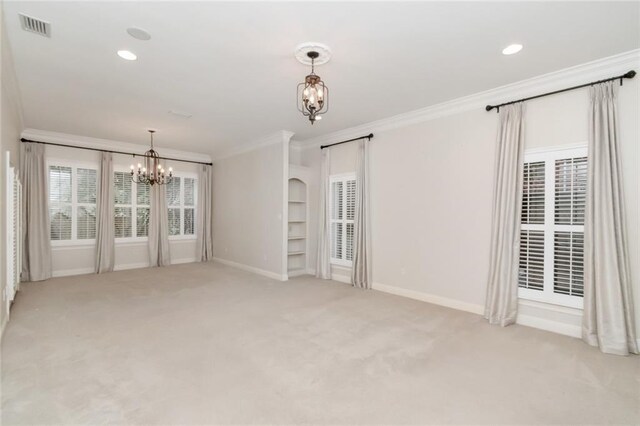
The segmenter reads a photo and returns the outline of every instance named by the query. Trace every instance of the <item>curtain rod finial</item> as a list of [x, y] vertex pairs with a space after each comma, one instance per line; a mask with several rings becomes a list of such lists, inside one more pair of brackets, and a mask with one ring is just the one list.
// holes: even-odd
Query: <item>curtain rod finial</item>
[[494, 107], [490, 105], [487, 105], [485, 108], [487, 112], [491, 111]]
[[625, 79], [626, 78], [630, 78], [630, 79], [635, 77], [636, 73], [636, 71], [635, 70], [631, 70], [624, 74]]

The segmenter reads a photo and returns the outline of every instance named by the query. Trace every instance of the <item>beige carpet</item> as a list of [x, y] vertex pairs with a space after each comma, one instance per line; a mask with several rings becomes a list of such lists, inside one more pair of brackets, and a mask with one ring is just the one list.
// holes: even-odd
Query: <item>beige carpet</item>
[[605, 355], [575, 339], [520, 326], [504, 328], [489, 326], [479, 316], [373, 291], [361, 291], [339, 283], [301, 277], [282, 283], [224, 266], [209, 264], [191, 264], [159, 269], [63, 278], [25, 285], [17, 300], [2, 343], [2, 424], [181, 424], [314, 423], [347, 424], [456, 423], [461, 424], [640, 423], [640, 358]]

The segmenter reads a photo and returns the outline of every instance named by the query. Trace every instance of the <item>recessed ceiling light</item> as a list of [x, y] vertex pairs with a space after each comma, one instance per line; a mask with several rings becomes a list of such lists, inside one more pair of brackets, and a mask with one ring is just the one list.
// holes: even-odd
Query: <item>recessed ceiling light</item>
[[146, 31], [140, 28], [135, 27], [131, 27], [126, 30], [129, 35], [134, 38], [145, 41], [150, 40], [151, 38], [150, 34]]
[[322, 116], [319, 115], [314, 118], [317, 120], [322, 120]]
[[137, 59], [137, 57], [133, 52], [126, 50], [119, 50], [117, 53], [121, 58], [132, 61]]
[[522, 50], [523, 46], [520, 44], [511, 44], [502, 50], [503, 55], [511, 55], [517, 53]]

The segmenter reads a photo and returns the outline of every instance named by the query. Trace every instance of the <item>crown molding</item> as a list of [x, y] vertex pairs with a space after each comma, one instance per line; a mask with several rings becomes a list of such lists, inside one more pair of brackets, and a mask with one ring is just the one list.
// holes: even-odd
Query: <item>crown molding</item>
[[214, 157], [216, 161], [242, 154], [248, 152], [268, 146], [281, 143], [287, 145], [295, 133], [287, 130], [281, 130], [272, 134], [255, 140], [251, 142], [245, 143], [240, 146], [226, 151], [221, 154]]
[[513, 100], [588, 82], [611, 77], [612, 75], [621, 74], [631, 69], [640, 67], [640, 48], [630, 51], [545, 74], [478, 93], [437, 104], [416, 110], [319, 136], [301, 141], [292, 141], [292, 145], [299, 149], [316, 148], [323, 144], [345, 139], [349, 139], [364, 134], [382, 132], [415, 124], [480, 108], [485, 114], [484, 107], [488, 104], [497, 104]]
[[[28, 128], [21, 133], [22, 138], [35, 140], [45, 142], [58, 143], [80, 147], [92, 148], [108, 150], [127, 151], [142, 155], [149, 149], [149, 145], [136, 144], [127, 142], [89, 137], [48, 131]], [[169, 156], [178, 159], [205, 162], [211, 162], [211, 156], [206, 154], [177, 150], [169, 148], [160, 147], [163, 156]]]

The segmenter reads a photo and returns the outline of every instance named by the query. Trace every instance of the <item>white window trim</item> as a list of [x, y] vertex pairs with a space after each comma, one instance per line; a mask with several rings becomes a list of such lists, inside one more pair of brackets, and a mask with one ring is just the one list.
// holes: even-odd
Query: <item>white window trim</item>
[[[330, 176], [329, 181], [330, 188], [332, 188], [334, 182], [343, 181], [343, 192], [342, 219], [335, 219], [329, 218], [331, 229], [331, 224], [336, 223], [343, 223], [342, 242], [343, 256], [346, 256], [347, 227], [347, 223], [354, 223], [354, 220], [347, 220], [346, 185], [346, 181], [351, 180], [356, 180], [356, 174], [352, 172], [344, 173], [332, 175]], [[352, 268], [353, 262], [345, 259], [341, 259], [330, 256], [330, 264], [348, 268]], [[330, 190], [330, 212], [333, 212], [333, 206], [334, 198]], [[333, 242], [330, 240], [330, 246], [333, 247]]]
[[[137, 186], [138, 184], [132, 181], [131, 202], [130, 204], [116, 204], [114, 200], [114, 213], [116, 207], [130, 207], [132, 212], [131, 237], [115, 237], [114, 241], [116, 245], [129, 245], [133, 243], [143, 243], [148, 242], [148, 236], [142, 237], [137, 237], [137, 210], [138, 206], [137, 201]], [[116, 172], [125, 173], [131, 180], [130, 173], [131, 169], [121, 165], [114, 166], [114, 176]], [[147, 205], [141, 205], [141, 207], [147, 207]]]
[[[180, 204], [171, 206], [167, 205], [167, 211], [169, 208], [180, 209], [180, 235], [169, 235], [169, 241], [186, 240], [197, 240], [197, 225], [198, 203], [198, 174], [189, 172], [181, 172], [177, 174], [174, 172], [174, 177], [180, 178]], [[184, 212], [185, 208], [194, 208], [194, 235], [184, 235], [184, 224], [185, 216]], [[189, 206], [185, 205], [184, 200], [185, 190], [184, 192], [185, 178], [189, 178], [194, 179], [194, 206]]]
[[521, 230], [545, 231], [544, 250], [544, 287], [542, 291], [518, 287], [518, 297], [521, 299], [553, 304], [578, 309], [583, 309], [583, 297], [554, 293], [553, 289], [554, 271], [554, 239], [546, 236], [553, 235], [555, 231], [575, 231], [584, 232], [584, 226], [572, 225], [556, 225], [554, 216], [555, 208], [555, 160], [576, 157], [588, 156], [588, 150], [586, 142], [576, 145], [564, 146], [546, 149], [538, 149], [526, 150], [524, 157], [524, 163], [545, 161], [545, 224], [521, 224]]
[[[99, 166], [92, 162], [64, 159], [52, 157], [46, 159], [47, 197], [50, 197], [49, 191], [50, 185], [50, 166], [65, 167], [70, 167], [72, 170], [71, 189], [72, 200], [70, 204], [72, 209], [71, 240], [50, 240], [51, 248], [62, 247], [86, 247], [95, 246], [96, 239], [77, 239], [77, 208], [81, 206], [91, 206], [94, 204], [82, 203], [77, 203], [77, 169], [79, 168], [96, 170], [96, 188], [99, 184]], [[97, 208], [97, 196], [96, 198], [96, 210]], [[46, 214], [50, 214], [48, 210]]]

